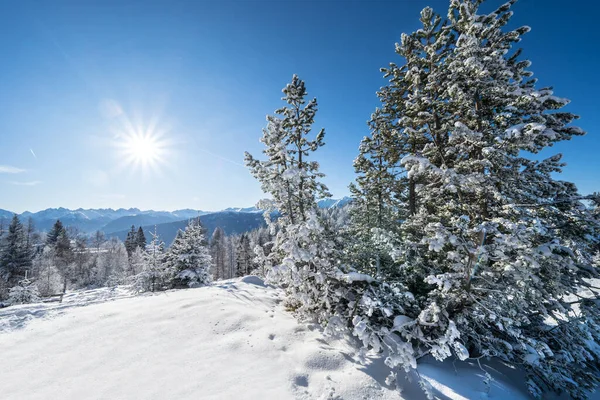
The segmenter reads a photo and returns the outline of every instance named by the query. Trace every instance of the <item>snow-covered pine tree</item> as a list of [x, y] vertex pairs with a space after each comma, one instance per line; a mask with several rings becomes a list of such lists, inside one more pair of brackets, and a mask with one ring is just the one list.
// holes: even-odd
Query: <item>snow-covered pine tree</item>
[[379, 109], [372, 116], [370, 123], [371, 129], [371, 135], [363, 138], [359, 148], [359, 155], [354, 161], [354, 167], [357, 174], [356, 183], [350, 184], [350, 191], [353, 198], [349, 210], [351, 222], [346, 233], [346, 257], [362, 272], [381, 278], [388, 274], [393, 273], [393, 261], [390, 255], [389, 247], [391, 243], [384, 242], [382, 238], [393, 238], [401, 216], [400, 212], [401, 208], [397, 199], [398, 191], [399, 160], [397, 156], [395, 135]]
[[55, 256], [55, 249], [50, 246], [45, 246], [42, 252], [35, 257], [32, 267], [36, 278], [36, 286], [38, 287], [39, 291], [42, 296], [49, 296], [58, 293], [62, 286], [62, 280], [58, 270], [56, 267]]
[[592, 265], [593, 234], [598, 228], [573, 184], [553, 179], [552, 174], [561, 171], [560, 155], [541, 160], [528, 156], [558, 142], [583, 134], [583, 130], [569, 125], [577, 116], [560, 110], [569, 101], [554, 96], [550, 88], [536, 89], [527, 60], [520, 60], [521, 51], [511, 49], [530, 28], [505, 29], [512, 14], [510, 1], [491, 14], [477, 14], [480, 1], [451, 0], [447, 22], [432, 24], [434, 41], [428, 40], [427, 20], [439, 21], [427, 8], [422, 13], [424, 28], [411, 35], [403, 35], [401, 48], [422, 48], [412, 61], [390, 73], [390, 88], [418, 84], [412, 95], [390, 96], [391, 88], [383, 91], [384, 110], [398, 108], [404, 114], [393, 122], [399, 136], [409, 143], [414, 136], [422, 144], [417, 151], [401, 147], [402, 164], [408, 170], [407, 178], [414, 183], [414, 197], [409, 195], [405, 205], [410, 213], [401, 226], [402, 245], [393, 254], [399, 264], [399, 282], [407, 286], [411, 295], [403, 306], [405, 310], [395, 330], [406, 340], [410, 341], [417, 356], [425, 351], [442, 360], [454, 353], [459, 357], [494, 356], [526, 367], [530, 375], [529, 386], [533, 394], [540, 396], [544, 390], [567, 391], [573, 398], [582, 398], [598, 384], [598, 351], [588, 344], [600, 338], [598, 328], [597, 291], [591, 291], [589, 278], [597, 277], [598, 271]]
[[237, 245], [236, 275], [236, 276], [240, 277], [250, 274], [253, 268], [253, 252], [251, 248], [249, 236], [244, 233], [239, 237], [239, 241]]
[[[291, 83], [283, 89], [284, 99], [288, 105], [275, 111], [281, 116], [267, 116], [267, 126], [260, 141], [266, 145], [263, 152], [267, 157], [268, 161], [260, 161], [252, 157], [248, 152], [245, 156], [246, 164], [253, 174], [261, 183], [263, 191], [272, 195], [273, 199], [272, 205], [281, 213], [280, 221], [293, 224], [300, 221], [306, 222], [308, 215], [308, 210], [315, 202], [315, 198], [330, 197], [326, 186], [318, 181], [325, 175], [319, 172], [319, 163], [307, 159], [308, 155], [324, 145], [324, 130], [319, 131], [314, 140], [308, 140], [307, 136], [311, 131], [317, 109], [317, 100], [313, 99], [306, 104], [305, 98], [307, 94], [304, 82], [294, 75]], [[271, 182], [270, 175], [277, 175], [277, 181]], [[263, 208], [269, 203], [262, 203]]]
[[137, 233], [134, 225], [132, 225], [130, 231], [128, 231], [126, 239], [124, 243], [127, 254], [129, 258], [130, 258], [135, 249], [138, 245], [137, 237]]
[[75, 238], [75, 245], [73, 251], [73, 271], [72, 278], [75, 284], [79, 287], [84, 287], [88, 285], [90, 281], [90, 276], [89, 263], [91, 255], [87, 246], [87, 238], [81, 235]]
[[145, 263], [146, 253], [146, 249], [142, 250], [141, 248], [137, 247], [133, 252], [129, 258], [129, 269], [128, 274], [131, 276], [135, 276], [139, 274], [143, 271]]
[[35, 228], [35, 224], [32, 217], [30, 216], [27, 220], [27, 225], [25, 229], [26, 237], [26, 246], [31, 249], [32, 253], [33, 256], [36, 252], [33, 247], [35, 242], [38, 242], [35, 244], [39, 244], [39, 233], [37, 233]]
[[273, 224], [269, 227], [261, 227], [247, 233], [246, 234], [250, 242], [250, 246], [253, 255], [251, 259], [252, 265], [250, 273], [258, 276], [265, 277], [266, 275], [266, 264], [257, 260], [259, 259], [264, 260], [271, 252], [274, 244], [273, 240], [274, 236], [270, 232], [272, 228], [275, 228], [275, 233], [277, 227]]
[[207, 284], [212, 281], [211, 271], [212, 259], [204, 234], [204, 230], [197, 220], [191, 220], [186, 228], [174, 241], [169, 250], [169, 261], [172, 274], [172, 287], [195, 287]]
[[99, 255], [98, 262], [98, 280], [101, 285], [114, 286], [124, 283], [126, 275], [125, 271], [126, 271], [128, 263], [128, 256], [124, 244], [118, 238], [112, 237], [104, 246], [104, 251]]
[[226, 278], [229, 279], [236, 277], [237, 261], [237, 248], [238, 238], [233, 235], [225, 236], [225, 241], [226, 255], [225, 260]]
[[24, 228], [17, 215], [15, 214], [10, 222], [7, 233], [3, 239], [0, 251], [0, 279], [4, 280], [9, 288], [15, 285], [25, 277], [26, 270], [30, 269], [32, 264], [32, 254], [31, 250], [27, 244], [26, 234]]
[[139, 292], [163, 290], [165, 281], [171, 277], [167, 270], [168, 264], [166, 258], [164, 242], [159, 237], [156, 231], [151, 232], [152, 240], [147, 246], [147, 251], [140, 251], [142, 256], [141, 265], [141, 271], [132, 278], [132, 286], [135, 291]]
[[[444, 122], [453, 116], [448, 112], [443, 94], [449, 78], [447, 71], [439, 67], [451, 52], [454, 35], [440, 15], [436, 14], [431, 7], [427, 7], [419, 14], [422, 28], [411, 34], [402, 34], [401, 43], [396, 45], [396, 53], [404, 59], [405, 63], [401, 65], [390, 63], [389, 67], [381, 69], [385, 76], [391, 82], [377, 93], [383, 106], [377, 115], [378, 125], [385, 127], [386, 131], [392, 133], [391, 138], [381, 141], [382, 151], [395, 167], [401, 157], [407, 155], [419, 155], [431, 148], [437, 149], [436, 145], [441, 146], [448, 138], [442, 128]], [[421, 184], [416, 176], [399, 175], [395, 187], [397, 198], [405, 200], [397, 205], [401, 214], [410, 215], [415, 213], [418, 202], [417, 188]], [[440, 160], [445, 156], [439, 152], [433, 156]]]
[[56, 266], [61, 276], [63, 283], [62, 292], [65, 294], [69, 280], [72, 278], [73, 270], [73, 265], [72, 265], [74, 258], [73, 250], [71, 246], [71, 242], [66, 230], [62, 229], [60, 232], [54, 245], [54, 253]]
[[[316, 199], [329, 196], [326, 186], [318, 180], [324, 175], [319, 172], [319, 164], [310, 158], [313, 152], [324, 145], [324, 130], [320, 131], [313, 140], [309, 139], [317, 108], [316, 98], [306, 102], [307, 93], [304, 82], [294, 75], [291, 82], [283, 90], [286, 105], [276, 111], [279, 116], [269, 116], [261, 140], [265, 147], [266, 160], [258, 160], [246, 152], [245, 161], [253, 176], [261, 182], [263, 191], [271, 195], [272, 199], [259, 202], [259, 207], [265, 209], [265, 218], [275, 238], [272, 250], [267, 256], [257, 245], [257, 259], [267, 274], [267, 279], [286, 288], [288, 307], [294, 310], [300, 318], [307, 317], [326, 323], [335, 312], [335, 308], [338, 303], [334, 287], [339, 271], [333, 260], [334, 246], [320, 220]], [[270, 219], [271, 211], [280, 211], [280, 216], [275, 222]]]
[[215, 280], [225, 279], [225, 266], [226, 250], [225, 235], [223, 229], [217, 226], [213, 232], [210, 242], [210, 252], [212, 259], [213, 264], [212, 275]]

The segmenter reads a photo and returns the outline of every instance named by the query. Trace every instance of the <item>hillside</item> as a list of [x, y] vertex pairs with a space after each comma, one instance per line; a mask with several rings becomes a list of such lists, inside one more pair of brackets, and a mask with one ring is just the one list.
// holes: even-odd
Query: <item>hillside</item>
[[103, 226], [101, 229], [105, 234], [112, 234], [121, 231], [128, 231], [132, 225], [137, 227], [140, 226], [151, 226], [182, 220], [183, 218], [172, 215], [160, 215], [142, 214], [140, 215], [124, 216], [112, 221]]
[[[0, 370], [2, 374], [2, 399], [48, 399], [199, 399], [399, 399], [421, 400], [426, 398], [416, 383], [399, 378], [405, 387], [402, 394], [384, 382], [388, 372], [381, 359], [370, 355], [366, 366], [356, 363], [356, 351], [349, 341], [324, 336], [315, 325], [298, 323], [283, 307], [281, 290], [266, 286], [255, 276], [220, 282], [208, 287], [132, 297], [125, 287], [68, 293], [62, 304], [37, 304], [0, 308]], [[526, 399], [519, 373], [498, 365], [483, 366], [493, 379], [488, 391], [478, 367], [465, 363], [441, 364], [428, 361], [420, 365], [419, 372], [427, 381], [436, 399]]]
[[[261, 213], [227, 212], [220, 212], [216, 213], [208, 214], [199, 217], [202, 224], [205, 228], [209, 237], [216, 227], [221, 227], [227, 235], [244, 233], [265, 225], [264, 218]], [[154, 232], [155, 226], [157, 234], [168, 246], [172, 242], [179, 229], [184, 230], [187, 225], [189, 220], [186, 219], [174, 222], [142, 226], [143, 230], [147, 232]], [[117, 237], [122, 240], [126, 240], [128, 229], [117, 232], [110, 233], [107, 235]]]

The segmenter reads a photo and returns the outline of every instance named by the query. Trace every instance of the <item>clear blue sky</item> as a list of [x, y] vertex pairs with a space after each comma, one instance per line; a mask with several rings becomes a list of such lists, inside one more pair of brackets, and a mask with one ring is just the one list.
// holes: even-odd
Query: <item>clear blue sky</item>
[[[385, 83], [378, 68], [399, 60], [393, 49], [402, 32], [417, 30], [419, 10], [428, 4], [445, 15], [448, 2], [427, 0], [345, 2], [341, 1], [27, 1], [1, 2], [0, 13], [0, 208], [18, 212], [62, 206], [71, 208], [126, 207], [170, 210], [180, 208], [215, 210], [233, 206], [250, 206], [262, 196], [259, 186], [242, 165], [244, 150], [259, 156], [261, 130], [265, 125], [265, 116], [280, 106], [281, 89], [295, 72], [306, 82], [310, 97], [317, 96], [320, 108], [315, 128], [325, 127], [327, 144], [317, 152], [326, 180], [335, 198], [347, 195], [347, 185], [354, 177], [352, 165], [360, 139], [368, 133], [366, 122], [378, 102], [374, 92]], [[577, 183], [583, 193], [600, 190], [600, 115], [598, 107], [600, 47], [594, 33], [600, 6], [595, 1], [522, 0], [515, 5], [512, 26], [527, 24], [533, 28], [521, 43], [541, 84], [554, 86], [556, 95], [572, 99], [568, 109], [582, 116], [579, 124], [589, 135], [555, 147], [550, 153], [563, 152], [568, 165], [562, 178]], [[128, 165], [119, 144], [132, 126], [162, 133], [161, 161], [154, 170]], [[488, 0], [484, 7], [491, 10], [501, 2]]]

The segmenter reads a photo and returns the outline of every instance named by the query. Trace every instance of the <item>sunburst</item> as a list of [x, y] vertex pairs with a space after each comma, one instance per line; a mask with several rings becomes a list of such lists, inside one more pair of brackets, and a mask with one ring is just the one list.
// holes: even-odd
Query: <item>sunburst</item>
[[166, 165], [169, 153], [170, 143], [165, 136], [166, 132], [148, 128], [148, 129], [128, 127], [128, 129], [118, 132], [114, 141], [114, 145], [118, 148], [118, 154], [121, 166], [126, 169], [132, 170], [132, 172], [141, 171], [145, 176], [152, 172], [160, 172], [161, 167]]

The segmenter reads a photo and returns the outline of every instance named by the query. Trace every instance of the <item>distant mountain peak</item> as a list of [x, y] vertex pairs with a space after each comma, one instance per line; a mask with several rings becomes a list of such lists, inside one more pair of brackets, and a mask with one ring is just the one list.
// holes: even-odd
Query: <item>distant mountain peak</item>
[[[171, 211], [140, 210], [139, 208], [120, 208], [116, 209], [108, 208], [89, 209], [79, 208], [72, 210], [62, 207], [50, 208], [36, 212], [27, 211], [19, 215], [21, 219], [32, 218], [37, 228], [43, 231], [49, 230], [56, 220], [60, 219], [66, 226], [74, 226], [83, 232], [90, 233], [100, 229], [107, 233], [119, 231], [125, 228], [129, 229], [133, 225], [138, 226], [159, 224], [185, 220], [210, 214], [225, 213], [252, 214], [261, 214], [263, 210], [253, 207], [232, 207], [219, 211], [212, 212], [190, 209], [182, 209]], [[351, 201], [351, 197], [344, 197], [340, 199], [323, 199], [318, 201], [318, 207], [323, 208], [331, 208], [340, 207]], [[9, 219], [13, 217], [13, 212], [0, 209], [0, 219]]]
[[330, 198], [324, 199], [319, 200], [317, 203], [320, 208], [325, 208], [329, 209], [343, 206], [350, 202], [353, 198], [346, 196], [340, 199], [334, 199]]

